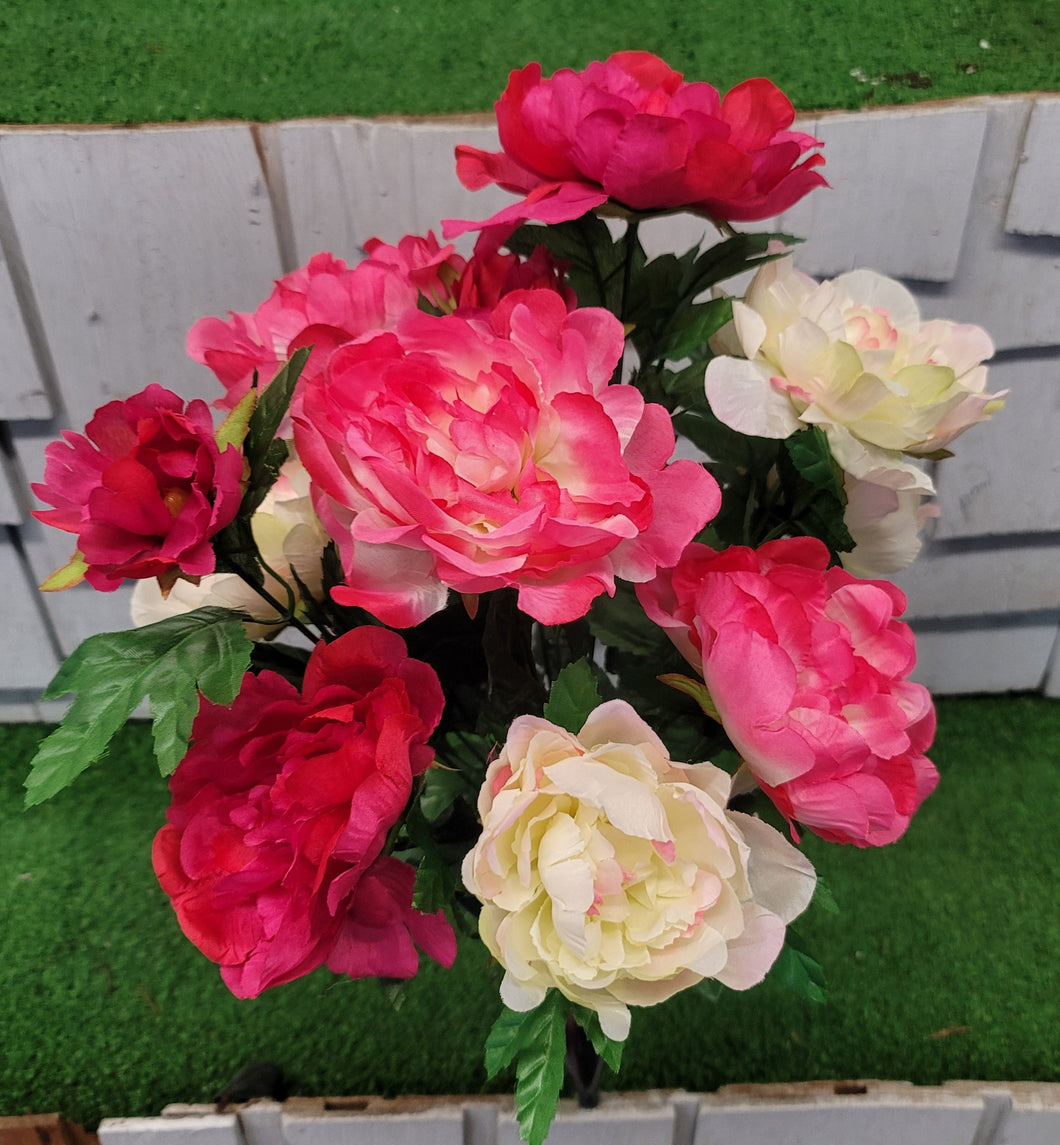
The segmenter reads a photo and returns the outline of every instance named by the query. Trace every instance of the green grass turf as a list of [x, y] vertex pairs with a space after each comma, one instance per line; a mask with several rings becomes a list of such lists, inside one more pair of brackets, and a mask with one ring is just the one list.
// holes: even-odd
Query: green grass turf
[[[228, 995], [215, 969], [184, 940], [151, 871], [149, 850], [167, 800], [143, 726], [129, 727], [108, 757], [52, 802], [23, 813], [20, 785], [43, 727], [17, 726], [0, 729], [0, 1114], [57, 1110], [90, 1126], [103, 1116], [155, 1114], [168, 1101], [205, 1101], [249, 1059], [270, 1058], [282, 1064], [300, 1094], [475, 1092], [483, 1089], [482, 1041], [498, 1009], [497, 974], [475, 941], [464, 943], [453, 971], [426, 966], [396, 1011], [376, 983], [341, 980], [324, 971], [246, 1002]], [[727, 1083], [871, 1076], [934, 1084], [949, 1078], [1055, 1080], [1060, 1073], [1060, 920], [1054, 904], [1060, 866], [1055, 827], [1060, 820], [1060, 702], [1024, 697], [942, 699], [935, 758], [943, 781], [897, 846], [868, 852], [806, 840], [806, 849], [843, 908], [837, 917], [814, 907], [799, 928], [827, 970], [832, 999], [823, 1006], [804, 1001], [768, 982], [747, 994], [725, 994], [717, 1004], [686, 993], [657, 1008], [636, 1011], [620, 1080], [621, 1088], [679, 1086], [699, 1092]]]
[[999, 3], [995, 0], [890, 0], [882, 5], [859, 0], [713, 0], [657, 0], [587, 0], [576, 7], [565, 0], [363, 0], [341, 3], [331, 0], [106, 0], [26, 0], [0, 8], [0, 123], [183, 121], [227, 117], [267, 120], [306, 116], [446, 113], [489, 110], [511, 69], [537, 58], [549, 72], [629, 48], [653, 50], [692, 79], [708, 80], [723, 89], [751, 75], [769, 75], [803, 108], [845, 107], [1057, 87], [1060, 8], [1053, 0]]

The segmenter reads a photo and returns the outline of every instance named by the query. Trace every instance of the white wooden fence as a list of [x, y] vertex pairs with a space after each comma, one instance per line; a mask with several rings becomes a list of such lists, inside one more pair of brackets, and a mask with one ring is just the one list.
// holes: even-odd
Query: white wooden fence
[[[451, 154], [457, 142], [496, 147], [494, 128], [485, 118], [421, 121], [327, 120], [103, 128], [0, 128], [0, 579], [1, 584], [0, 719], [35, 720], [55, 713], [35, 700], [64, 655], [90, 634], [127, 625], [127, 594], [101, 594], [84, 587], [42, 598], [34, 586], [70, 557], [71, 539], [30, 519], [29, 483], [43, 475], [43, 447], [64, 427], [80, 430], [97, 405], [158, 381], [187, 396], [216, 397], [213, 376], [184, 356], [185, 331], [202, 315], [254, 309], [276, 278], [324, 248], [353, 261], [365, 239], [424, 232], [444, 217], [485, 217], [511, 198], [495, 189], [470, 195], [456, 181]], [[942, 515], [920, 561], [901, 576], [920, 643], [919, 678], [940, 693], [1039, 688], [1060, 697], [1060, 306], [1060, 96], [1048, 93], [809, 117], [799, 124], [824, 140], [830, 190], [816, 192], [778, 220], [778, 226], [809, 238], [797, 257], [802, 270], [825, 276], [864, 265], [906, 280], [927, 315], [980, 323], [999, 346], [990, 386], [1012, 390], [1005, 412], [966, 435], [937, 475]], [[656, 250], [686, 248], [702, 236], [702, 222], [682, 216], [656, 225], [646, 238]]]
[[[907, 1082], [869, 1082], [819, 1082], [776, 1085], [731, 1085], [711, 1094], [672, 1092], [605, 1094], [598, 1109], [582, 1110], [563, 1100], [545, 1145], [896, 1145], [1054, 1145], [1060, 1138], [1060, 1084], [951, 1082], [941, 1087], [917, 1087]], [[106, 1119], [99, 1126], [100, 1145], [359, 1145], [520, 1145], [511, 1098], [400, 1098], [391, 1100], [369, 1097], [336, 1099], [317, 1098], [249, 1104], [218, 1115], [211, 1106], [169, 1106], [159, 1118]]]

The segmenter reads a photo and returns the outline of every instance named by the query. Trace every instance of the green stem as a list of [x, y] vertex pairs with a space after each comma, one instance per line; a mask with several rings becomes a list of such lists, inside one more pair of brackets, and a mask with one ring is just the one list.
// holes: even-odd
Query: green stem
[[625, 253], [622, 294], [619, 311], [619, 317], [624, 323], [627, 319], [631, 290], [634, 258], [638, 245], [639, 218], [633, 218], [628, 222], [624, 237]]

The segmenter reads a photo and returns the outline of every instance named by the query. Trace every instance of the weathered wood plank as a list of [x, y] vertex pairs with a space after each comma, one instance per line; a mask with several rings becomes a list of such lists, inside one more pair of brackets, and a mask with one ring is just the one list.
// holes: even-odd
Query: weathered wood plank
[[951, 280], [957, 268], [987, 117], [985, 108], [948, 106], [893, 109], [875, 112], [825, 114], [797, 125], [824, 141], [825, 173], [831, 188], [816, 190], [781, 216], [779, 229], [808, 238], [797, 254], [800, 267], [814, 276], [829, 277], [864, 265], [891, 276], [941, 282]]
[[36, 588], [29, 580], [18, 553], [9, 538], [0, 531], [0, 581], [4, 586], [3, 625], [5, 654], [0, 657], [0, 689], [39, 689], [46, 685], [58, 669], [58, 661], [40, 613]]
[[1060, 100], [1060, 96], [1037, 96], [1031, 115], [1018, 164], [1005, 218], [1005, 231], [1016, 234], [1060, 236]]
[[55, 366], [69, 423], [80, 427], [103, 401], [137, 392], [150, 381], [162, 382], [187, 397], [217, 395], [212, 376], [184, 355], [186, 331], [201, 315], [253, 306], [280, 269], [276, 235], [263, 173], [248, 125], [93, 130], [5, 129], [0, 133], [0, 177]]
[[[52, 416], [53, 411], [32, 352], [30, 341], [23, 321], [10, 273], [10, 269], [0, 249], [0, 359], [5, 365], [0, 377], [0, 420], [47, 418]], [[4, 212], [0, 209], [0, 223]]]
[[999, 349], [1060, 345], [1060, 310], [1055, 303], [1060, 287], [1060, 261], [1055, 240], [1005, 234], [1005, 214], [1013, 177], [1020, 155], [1020, 144], [1032, 105], [1030, 98], [995, 98], [985, 102], [989, 114], [957, 271], [945, 291], [918, 291], [924, 315], [978, 324], [988, 329]]
[[263, 126], [260, 132], [271, 186], [282, 187], [289, 214], [294, 265], [304, 264], [316, 251], [328, 250], [352, 263], [356, 261], [363, 242], [375, 236], [393, 243], [405, 234], [434, 229], [439, 238], [441, 217], [484, 218], [513, 198], [495, 187], [476, 193], [467, 192], [456, 179], [453, 149], [458, 142], [488, 148], [497, 148], [496, 130], [471, 121], [385, 122], [350, 119], [294, 121]]
[[21, 479], [13, 460], [8, 458], [4, 451], [0, 449], [0, 525], [18, 525], [23, 515], [19, 503], [21, 488]]
[[965, 547], [927, 544], [915, 563], [892, 578], [908, 597], [907, 618], [941, 618], [1041, 611], [1060, 608], [1060, 539], [1058, 535], [1056, 544], [1007, 546], [1000, 544], [994, 548], [969, 551]]
[[936, 482], [941, 513], [934, 536], [939, 539], [1027, 532], [1060, 531], [1060, 354], [1003, 359], [989, 367], [989, 387], [992, 392], [1011, 389], [1005, 407], [989, 422], [973, 427], [952, 445], [954, 456], [938, 464]]
[[961, 628], [940, 628], [913, 623], [917, 639], [918, 662], [912, 678], [938, 694], [992, 693], [1039, 689], [1043, 683], [1057, 636], [1059, 616], [1027, 624], [1011, 624], [995, 621], [983, 624], [970, 617]]

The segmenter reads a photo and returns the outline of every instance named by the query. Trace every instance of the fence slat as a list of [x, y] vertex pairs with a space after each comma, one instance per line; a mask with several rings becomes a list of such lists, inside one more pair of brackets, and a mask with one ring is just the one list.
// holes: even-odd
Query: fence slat
[[832, 189], [813, 193], [781, 216], [781, 229], [809, 237], [798, 253], [799, 267], [816, 276], [828, 277], [863, 265], [897, 277], [943, 282], [952, 278], [957, 268], [987, 116], [986, 110], [977, 106], [825, 115], [798, 125], [824, 141], [825, 174]]
[[1050, 532], [1060, 530], [1060, 447], [1057, 442], [1060, 425], [1060, 354], [998, 361], [989, 367], [990, 392], [1011, 389], [1005, 408], [988, 424], [973, 427], [952, 446], [955, 456], [937, 465], [937, 484], [941, 513], [935, 533], [938, 539], [1027, 532]]
[[3, 645], [5, 654], [0, 657], [0, 689], [26, 690], [43, 688], [57, 671], [58, 663], [39, 611], [36, 587], [28, 581], [25, 570], [12, 542], [0, 530], [0, 583], [4, 585]]
[[248, 125], [221, 126], [83, 130], [6, 130], [0, 133], [0, 177], [56, 369], [69, 421], [80, 427], [103, 401], [137, 392], [150, 382], [161, 382], [187, 396], [216, 397], [217, 389], [211, 375], [184, 355], [187, 328], [201, 315], [255, 305], [264, 285], [280, 271], [275, 230], [264, 178]]
[[1005, 228], [1008, 233], [1060, 236], [1060, 196], [1056, 193], [1060, 184], [1060, 97], [1038, 97], [1032, 111], [1005, 219]]
[[29, 339], [22, 320], [8, 265], [0, 251], [0, 360], [5, 364], [0, 379], [0, 420], [47, 418], [52, 416], [53, 411], [33, 356]]

